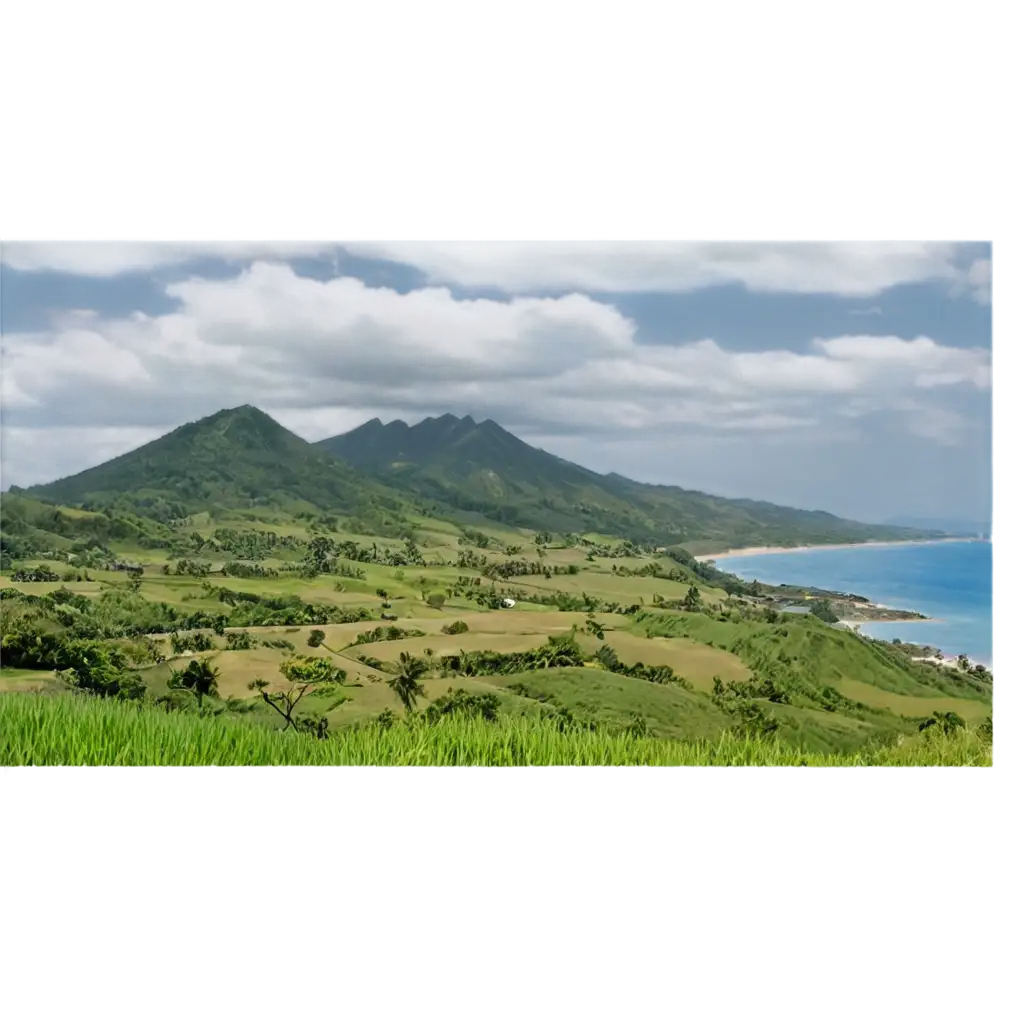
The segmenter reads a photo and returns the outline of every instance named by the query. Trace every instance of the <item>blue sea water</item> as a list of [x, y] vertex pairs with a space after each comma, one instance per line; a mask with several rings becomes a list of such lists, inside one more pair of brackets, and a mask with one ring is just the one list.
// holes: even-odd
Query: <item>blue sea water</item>
[[991, 667], [992, 661], [992, 551], [990, 542], [972, 541], [928, 544], [885, 545], [783, 552], [761, 555], [739, 555], [716, 560], [716, 565], [745, 579], [774, 584], [790, 583], [859, 594], [876, 603], [929, 615], [930, 621], [863, 624], [860, 631], [877, 638], [932, 645], [951, 655], [964, 654]]

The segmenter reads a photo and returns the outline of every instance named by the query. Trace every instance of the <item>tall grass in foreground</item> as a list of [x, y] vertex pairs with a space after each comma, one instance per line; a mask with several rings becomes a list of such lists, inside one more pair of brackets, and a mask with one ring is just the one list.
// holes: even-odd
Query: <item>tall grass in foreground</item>
[[420, 722], [383, 729], [373, 725], [342, 731], [322, 741], [302, 734], [276, 732], [247, 721], [194, 715], [74, 695], [54, 697], [29, 694], [1, 694], [0, 699], [0, 765], [381, 765], [457, 766], [592, 765], [800, 765], [823, 766], [882, 765], [991, 765], [991, 747], [974, 734], [962, 730], [949, 736], [932, 729], [895, 746], [871, 752], [833, 755], [806, 753], [771, 740], [724, 735], [717, 741], [688, 743], [607, 733], [559, 732], [555, 724], [531, 719], [503, 719], [493, 723], [453, 715], [430, 727]]

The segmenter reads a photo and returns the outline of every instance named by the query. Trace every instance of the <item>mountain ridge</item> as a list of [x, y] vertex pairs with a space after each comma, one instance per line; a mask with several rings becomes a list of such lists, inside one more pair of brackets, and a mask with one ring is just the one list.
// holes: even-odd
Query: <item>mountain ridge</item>
[[431, 503], [437, 517], [453, 519], [467, 512], [512, 526], [556, 533], [600, 533], [648, 543], [692, 546], [696, 553], [723, 545], [802, 544], [921, 538], [937, 532], [852, 522], [826, 512], [795, 509], [752, 499], [727, 499], [670, 485], [640, 483], [617, 473], [601, 474], [534, 447], [489, 419], [481, 421], [448, 413], [410, 425], [398, 419], [385, 423], [376, 417], [346, 433], [310, 444], [252, 405], [243, 405], [185, 424], [135, 450], [68, 477], [23, 490], [33, 497], [88, 508], [125, 508], [157, 519], [209, 507], [304, 506], [395, 525], [411, 507]]
[[616, 473], [601, 474], [529, 445], [490, 419], [481, 422], [448, 414], [427, 418], [412, 426], [398, 419], [385, 424], [376, 418], [350, 431], [315, 443], [344, 461], [404, 491], [476, 511], [518, 525], [561, 531], [591, 531], [670, 543], [726, 541], [749, 545], [790, 540], [814, 541], [907, 539], [938, 533], [880, 524], [856, 523], [819, 510], [800, 510], [753, 499], [726, 499], [672, 485], [641, 483]]

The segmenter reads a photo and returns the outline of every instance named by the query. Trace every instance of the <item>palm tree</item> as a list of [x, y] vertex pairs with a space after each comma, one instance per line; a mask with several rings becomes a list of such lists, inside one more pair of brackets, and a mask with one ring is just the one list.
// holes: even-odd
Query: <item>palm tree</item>
[[192, 660], [183, 671], [174, 673], [169, 684], [172, 688], [177, 688], [190, 690], [195, 694], [200, 711], [204, 696], [218, 696], [217, 686], [219, 674], [219, 670], [211, 665], [209, 659], [201, 661]]
[[394, 677], [388, 680], [388, 684], [399, 698], [408, 714], [412, 714], [417, 698], [426, 696], [426, 692], [422, 684], [419, 680], [427, 668], [426, 663], [406, 652], [402, 652], [398, 659], [398, 671]]

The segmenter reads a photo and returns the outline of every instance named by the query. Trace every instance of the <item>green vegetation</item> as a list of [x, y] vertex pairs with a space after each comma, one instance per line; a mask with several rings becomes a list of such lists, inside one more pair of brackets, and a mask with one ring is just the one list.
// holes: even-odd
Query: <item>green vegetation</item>
[[285, 507], [299, 503], [352, 516], [382, 526], [398, 524], [401, 501], [378, 484], [290, 432], [259, 410], [245, 405], [185, 425], [140, 448], [97, 467], [47, 485], [27, 489], [28, 495], [101, 512], [115, 520], [134, 515], [172, 524], [214, 507], [245, 508]]
[[767, 739], [728, 734], [710, 742], [680, 743], [598, 731], [564, 730], [554, 721], [507, 720], [496, 724], [477, 714], [439, 714], [437, 722], [363, 726], [320, 740], [309, 734], [275, 732], [244, 719], [209, 718], [142, 707], [68, 697], [0, 694], [0, 765], [574, 765], [959, 765], [990, 765], [991, 748], [975, 734], [962, 729], [951, 735], [932, 729], [899, 745], [847, 755], [809, 753]]
[[[982, 668], [941, 666], [915, 660], [918, 648], [866, 639], [835, 624], [836, 612], [865, 599], [807, 589], [798, 596], [814, 615], [786, 614], [794, 589], [743, 581], [693, 557], [695, 545], [738, 542], [738, 509], [747, 509], [744, 530], [804, 530], [784, 509], [775, 519], [742, 503], [702, 506], [687, 520], [688, 492], [656, 487], [641, 501], [614, 498], [641, 484], [588, 474], [608, 492], [584, 488], [579, 467], [553, 460], [568, 482], [556, 491], [549, 457], [488, 424], [449, 421], [446, 438], [420, 435], [401, 461], [430, 467], [439, 451], [462, 497], [432, 495], [418, 469], [377, 481], [286, 432], [256, 410], [240, 409], [212, 416], [113, 462], [51, 486], [3, 496], [0, 586], [0, 692], [8, 721], [41, 723], [4, 751], [11, 762], [203, 763], [354, 763], [853, 763], [987, 763], [991, 744], [992, 676]], [[622, 514], [635, 528], [584, 533], [595, 523], [615, 524]], [[495, 504], [470, 509], [487, 480]], [[664, 532], [659, 515], [684, 527]], [[50, 504], [57, 495], [77, 505]]]
[[[376, 419], [352, 432], [311, 445], [253, 407], [243, 406], [185, 425], [140, 448], [88, 471], [19, 493], [101, 514], [86, 532], [98, 544], [128, 537], [152, 543], [168, 541], [165, 529], [211, 509], [288, 508], [315, 516], [346, 516], [354, 532], [399, 535], [422, 507], [442, 516], [483, 515], [498, 523], [553, 533], [602, 533], [634, 541], [663, 544], [699, 543], [701, 550], [716, 550], [721, 546], [845, 542], [925, 536], [927, 532], [854, 523], [824, 513], [787, 509], [764, 502], [727, 500], [674, 487], [645, 485], [614, 474], [603, 476], [527, 445], [490, 420], [482, 423], [446, 416], [409, 427], [399, 422], [384, 426]], [[23, 506], [12, 515], [22, 536], [41, 530], [66, 538], [67, 522], [42, 522]], [[463, 522], [463, 537], [476, 544], [475, 527]], [[251, 549], [235, 552], [239, 558], [267, 557]]]
[[[828, 543], [924, 536], [924, 532], [855, 523], [820, 512], [797, 511], [761, 502], [728, 500], [675, 487], [641, 484], [615, 474], [601, 475], [527, 445], [489, 419], [477, 424], [471, 417], [445, 416], [427, 419], [412, 427], [398, 420], [386, 425], [375, 419], [350, 432], [319, 442], [319, 447], [398, 490], [451, 507], [481, 514], [501, 523], [551, 532], [597, 532], [630, 539], [663, 544], [702, 542], [701, 550], [768, 544]], [[475, 544], [478, 538], [465, 534]]]

